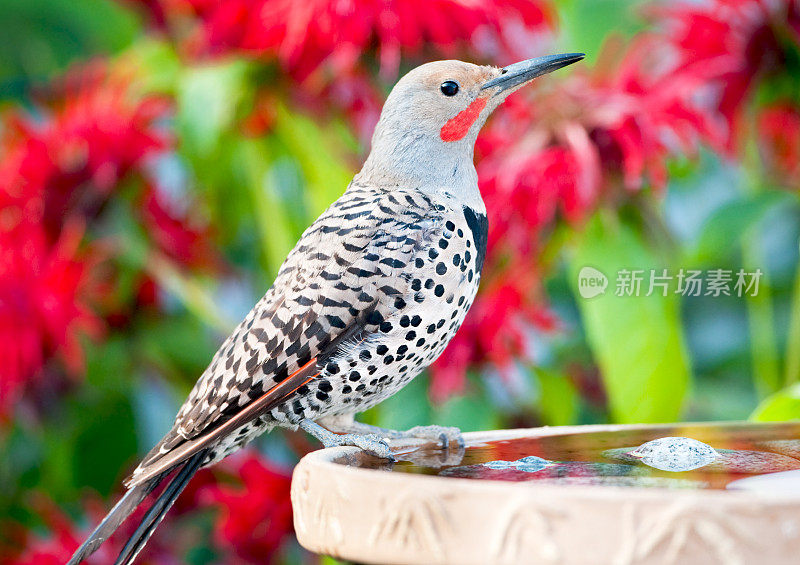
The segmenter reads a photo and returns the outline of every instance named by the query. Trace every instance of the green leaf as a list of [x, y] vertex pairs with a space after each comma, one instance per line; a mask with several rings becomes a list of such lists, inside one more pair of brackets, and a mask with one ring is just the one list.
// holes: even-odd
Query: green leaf
[[557, 426], [575, 424], [578, 411], [579, 396], [575, 387], [566, 375], [536, 367], [534, 371], [538, 379], [540, 392], [538, 410], [544, 424]]
[[98, 55], [111, 54], [124, 48], [133, 41], [139, 28], [136, 16], [117, 2], [106, 0], [83, 0], [79, 2], [72, 0], [1, 0], [0, 6], [0, 98], [11, 96], [23, 98], [30, 86], [66, 69], [72, 63], [80, 59]]
[[[744, 299], [748, 314], [748, 323], [750, 335], [750, 346], [752, 361], [753, 382], [760, 398], [779, 390], [782, 386], [780, 372], [779, 348], [777, 339], [772, 286], [770, 272], [765, 268], [760, 278], [757, 294], [746, 293]], [[767, 265], [758, 232], [754, 225], [742, 243], [742, 261], [752, 271], [759, 265]]]
[[[658, 261], [644, 244], [642, 235], [624, 224], [615, 223], [597, 213], [580, 235], [569, 269], [573, 290], [584, 324], [588, 343], [600, 368], [608, 398], [611, 417], [618, 422], [669, 422], [679, 419], [690, 378], [689, 361], [685, 347], [679, 312], [679, 303], [672, 291], [663, 296], [659, 290], [646, 297], [650, 270], [657, 268]], [[605, 293], [591, 298], [582, 298], [578, 288], [579, 273], [584, 266], [590, 266], [602, 272], [609, 279]], [[640, 296], [615, 296], [617, 273], [624, 269], [630, 271], [645, 270]]]
[[238, 157], [244, 165], [243, 169], [246, 175], [245, 184], [250, 193], [253, 216], [258, 233], [262, 256], [264, 257], [264, 269], [271, 278], [275, 276], [281, 264], [294, 245], [298, 235], [293, 228], [287, 208], [292, 205], [283, 201], [276, 185], [271, 158], [264, 143], [254, 140], [244, 140], [238, 143]]
[[751, 421], [783, 421], [800, 419], [800, 383], [796, 383], [770, 396], [762, 401], [750, 417]]
[[137, 85], [147, 92], [174, 94], [178, 86], [178, 82], [181, 77], [182, 66], [178, 55], [175, 50], [173, 45], [164, 41], [148, 38], [139, 40], [131, 45], [120, 57], [120, 63], [128, 64], [136, 71]]
[[306, 181], [306, 197], [309, 204], [309, 213], [315, 217], [321, 213], [337, 198], [343, 193], [353, 177], [353, 172], [343, 164], [345, 160], [340, 148], [346, 140], [341, 139], [342, 134], [340, 129], [330, 127], [325, 129], [321, 128], [309, 117], [288, 111], [284, 106], [278, 106], [274, 128], [276, 135], [300, 166]]
[[191, 150], [199, 156], [210, 157], [220, 144], [223, 134], [232, 127], [240, 104], [252, 92], [248, 80], [250, 65], [238, 59], [222, 63], [198, 67], [187, 68], [180, 79], [177, 96], [178, 108], [178, 124], [183, 140]]
[[414, 379], [402, 389], [375, 407], [364, 413], [364, 417], [359, 419], [364, 422], [386, 428], [398, 430], [405, 430], [418, 425], [426, 425], [431, 423], [431, 412], [427, 392], [428, 378], [423, 374]]
[[751, 232], [750, 228], [754, 227], [765, 215], [770, 209], [778, 204], [786, 202], [789, 198], [786, 194], [773, 191], [762, 191], [733, 200], [723, 205], [710, 216], [704, 224], [695, 246], [687, 255], [684, 262], [689, 265], [702, 264], [707, 264], [728, 259], [730, 255], [736, 248], [738, 243]]
[[559, 17], [560, 29], [564, 49], [570, 51], [581, 51], [586, 53], [589, 62], [595, 61], [603, 43], [610, 34], [621, 34], [625, 36], [632, 36], [644, 26], [637, 14], [638, 6], [645, 0], [559, 0], [556, 4]]
[[432, 423], [443, 426], [454, 426], [464, 432], [497, 429], [500, 424], [499, 416], [489, 402], [488, 398], [480, 392], [479, 387], [472, 387], [467, 394], [452, 397], [440, 405], [434, 407]]

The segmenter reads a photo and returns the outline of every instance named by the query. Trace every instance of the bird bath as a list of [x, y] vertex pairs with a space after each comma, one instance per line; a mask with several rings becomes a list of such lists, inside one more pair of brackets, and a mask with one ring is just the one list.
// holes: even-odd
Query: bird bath
[[800, 564], [800, 423], [772, 424], [729, 423], [644, 426], [588, 426], [465, 433], [466, 448], [443, 451], [422, 442], [391, 444], [399, 461], [390, 465], [349, 447], [328, 448], [305, 456], [294, 470], [292, 493], [296, 532], [301, 545], [312, 551], [365, 563], [571, 563], [580, 564], [741, 563]]

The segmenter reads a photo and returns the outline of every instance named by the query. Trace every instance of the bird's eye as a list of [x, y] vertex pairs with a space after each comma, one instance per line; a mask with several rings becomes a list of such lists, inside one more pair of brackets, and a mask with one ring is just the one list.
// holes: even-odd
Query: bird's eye
[[459, 85], [454, 81], [447, 81], [442, 83], [440, 87], [441, 92], [446, 96], [453, 96], [457, 94], [459, 89]]

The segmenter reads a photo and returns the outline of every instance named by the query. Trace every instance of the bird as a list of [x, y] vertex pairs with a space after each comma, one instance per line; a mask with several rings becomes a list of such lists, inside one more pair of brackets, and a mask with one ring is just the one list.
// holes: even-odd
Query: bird
[[532, 58], [502, 68], [451, 60], [429, 62], [409, 71], [392, 87], [373, 132], [370, 153], [344, 193], [307, 228], [280, 268], [272, 286], [222, 344], [178, 411], [173, 426], [125, 480], [126, 493], [73, 555], [68, 564], [77, 564], [96, 550], [161, 483], [165, 485], [116, 559], [118, 564], [132, 563], [194, 473], [234, 452], [259, 435], [276, 427], [304, 430], [326, 446], [352, 445], [382, 459], [394, 459], [386, 438], [415, 437], [463, 444], [459, 429], [423, 425], [401, 433], [359, 423], [353, 417], [397, 392], [440, 356], [461, 325], [478, 291], [487, 244], [488, 220], [473, 159], [475, 141], [488, 116], [512, 93], [540, 76], [584, 59], [582, 52]]

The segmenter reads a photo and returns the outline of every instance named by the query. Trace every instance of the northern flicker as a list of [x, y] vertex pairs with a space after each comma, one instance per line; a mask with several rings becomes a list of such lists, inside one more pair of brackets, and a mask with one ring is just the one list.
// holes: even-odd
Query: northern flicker
[[412, 436], [437, 439], [444, 443], [461, 440], [457, 429], [426, 426], [400, 433], [355, 423], [353, 416], [397, 392], [441, 354], [462, 323], [477, 291], [486, 250], [488, 223], [472, 157], [477, 134], [491, 112], [510, 94], [533, 79], [582, 59], [584, 54], [563, 54], [527, 60], [501, 69], [452, 60], [427, 63], [407, 73], [391, 91], [374, 132], [370, 155], [343, 195], [306, 230], [282, 266], [271, 288], [221, 346], [179, 411], [171, 430], [145, 457], [126, 482], [127, 492], [68, 563], [77, 563], [94, 551], [162, 481], [169, 480], [116, 561], [130, 564], [196, 470], [215, 463], [272, 427], [301, 428], [328, 446], [353, 445], [381, 458], [393, 458], [385, 437]]

